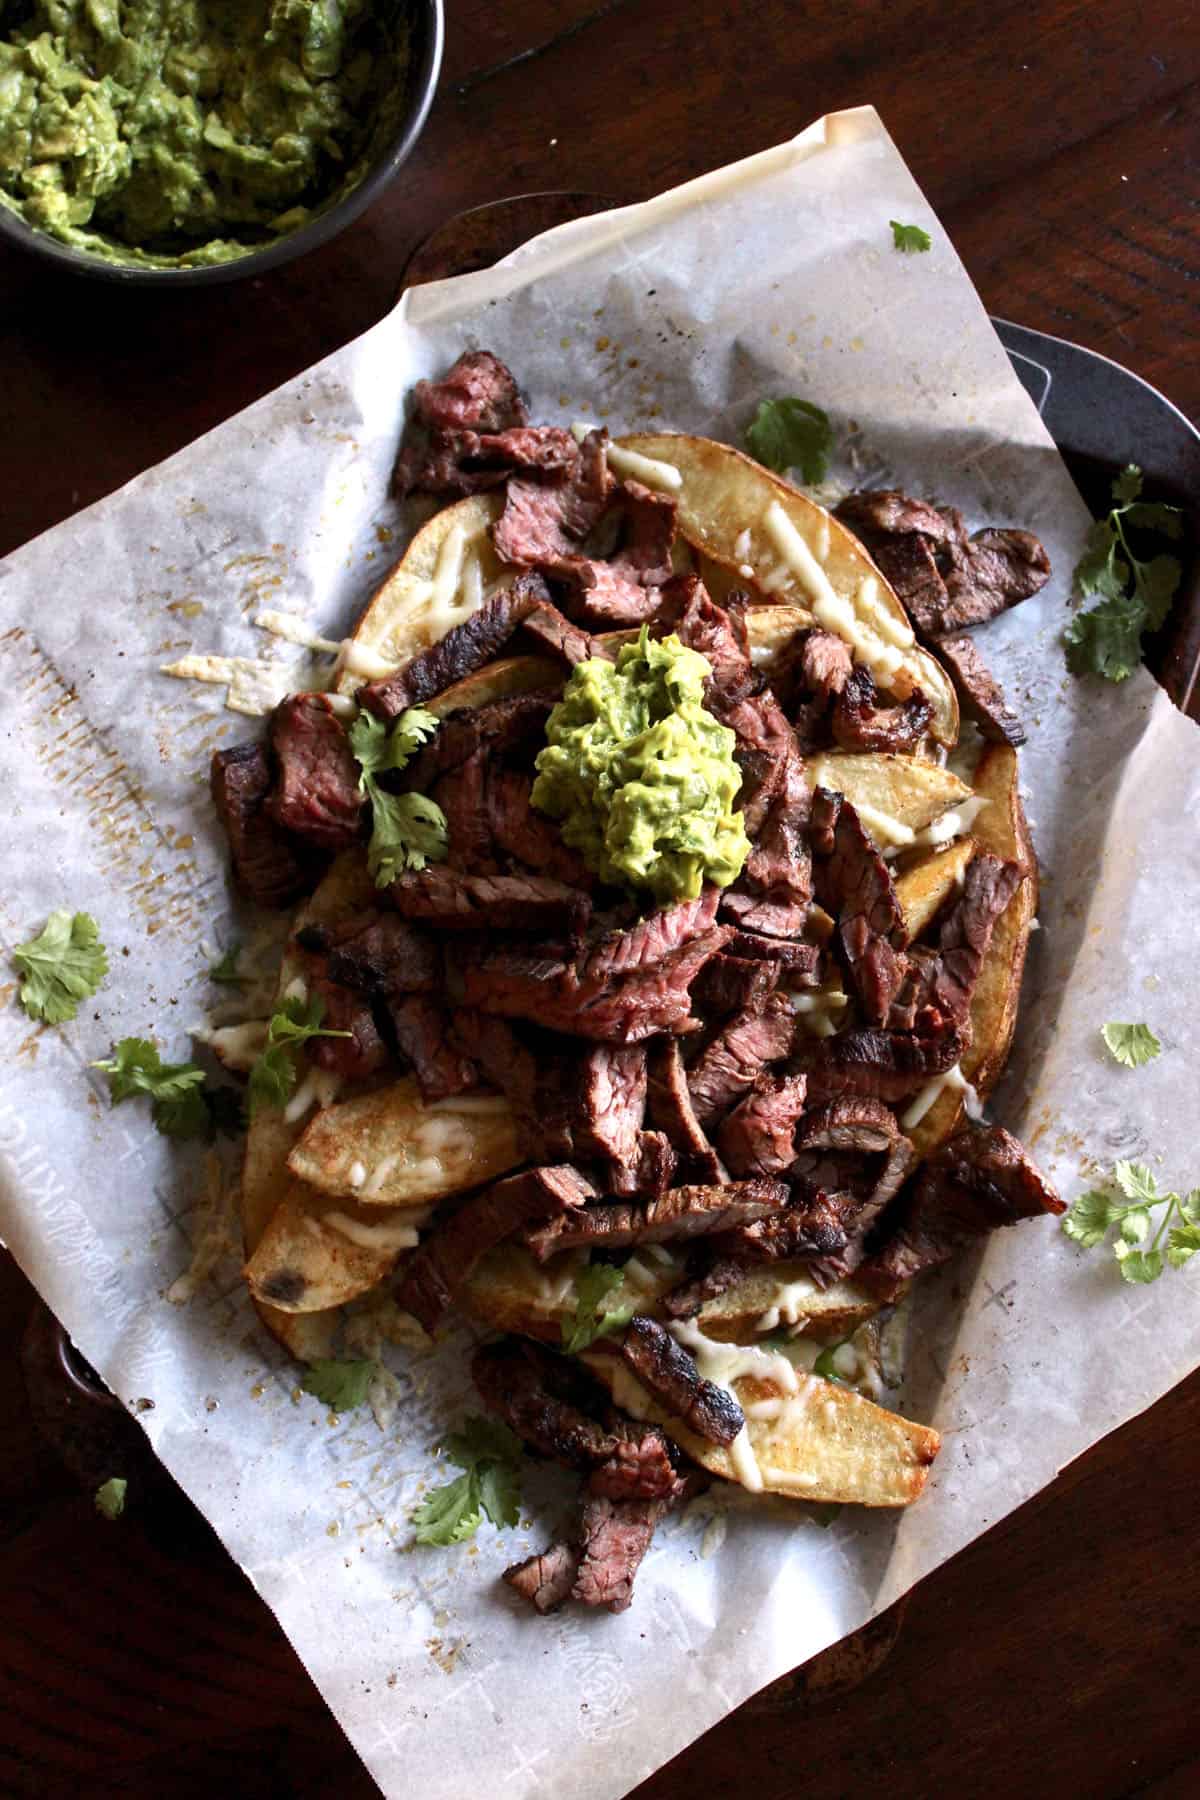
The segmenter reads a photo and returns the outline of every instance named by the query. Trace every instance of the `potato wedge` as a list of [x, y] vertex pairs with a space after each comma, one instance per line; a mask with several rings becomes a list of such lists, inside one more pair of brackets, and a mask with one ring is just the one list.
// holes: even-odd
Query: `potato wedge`
[[770, 1410], [772, 1417], [747, 1417], [745, 1436], [728, 1449], [701, 1438], [662, 1408], [616, 1357], [590, 1352], [583, 1357], [626, 1412], [659, 1425], [692, 1458], [713, 1473], [747, 1487], [810, 1501], [851, 1503], [877, 1507], [905, 1506], [919, 1497], [941, 1442], [936, 1432], [877, 1406], [852, 1388], [797, 1371], [795, 1393], [772, 1376], [736, 1376], [731, 1385], [744, 1410]]
[[486, 493], [466, 498], [436, 513], [415, 535], [402, 558], [376, 592], [359, 621], [336, 685], [338, 693], [352, 693], [365, 681], [396, 671], [476, 609], [487, 587], [506, 572], [491, 542], [491, 527], [504, 507], [501, 494]]
[[[904, 699], [920, 686], [933, 706], [932, 734], [949, 748], [957, 741], [959, 720], [957, 700], [951, 683], [936, 661], [917, 646], [902, 606], [858, 540], [836, 519], [793, 487], [732, 447], [705, 438], [681, 434], [639, 433], [618, 439], [620, 447], [673, 467], [683, 480], [676, 494], [678, 531], [709, 559], [729, 571], [734, 586], [747, 584], [740, 568], [753, 568], [755, 585], [787, 602], [811, 605], [817, 622], [843, 636], [884, 687]], [[785, 556], [766, 521], [774, 502], [782, 510], [790, 543], [797, 533], [802, 547]]]
[[895, 889], [903, 914], [907, 942], [911, 943], [925, 931], [961, 884], [966, 868], [977, 850], [974, 838], [964, 837], [921, 858], [896, 878]]
[[[838, 1282], [822, 1292], [806, 1276], [801, 1264], [782, 1263], [771, 1269], [748, 1270], [743, 1281], [705, 1305], [697, 1319], [703, 1331], [716, 1340], [745, 1343], [783, 1324], [845, 1335], [878, 1311], [878, 1304], [849, 1282]], [[486, 1254], [459, 1295], [459, 1303], [479, 1321], [497, 1330], [512, 1331], [558, 1344], [562, 1336], [562, 1324], [575, 1314], [577, 1277], [587, 1263], [586, 1252], [571, 1252], [540, 1266], [524, 1246], [509, 1241]], [[630, 1307], [651, 1317], [663, 1317], [662, 1298], [686, 1276], [686, 1256], [663, 1244], [633, 1255], [625, 1266], [625, 1279], [607, 1300], [614, 1309]]]
[[[1037, 869], [1018, 788], [1017, 753], [1007, 746], [987, 746], [974, 773], [975, 792], [991, 802], [979, 814], [971, 833], [978, 848], [1018, 863], [1024, 876], [1006, 911], [995, 926], [971, 1004], [972, 1043], [961, 1059], [961, 1072], [982, 1100], [990, 1093], [1005, 1066], [1015, 1029], [1025, 956], [1038, 893]], [[926, 1157], [952, 1134], [963, 1115], [963, 1093], [946, 1086], [921, 1118], [905, 1128], [920, 1156]], [[909, 1114], [901, 1112], [902, 1126]]]
[[447, 1196], [495, 1178], [522, 1161], [514, 1118], [506, 1100], [501, 1095], [472, 1093], [426, 1104], [413, 1078], [407, 1078], [318, 1111], [287, 1159], [291, 1172], [321, 1192], [376, 1207], [425, 1207]]
[[373, 1288], [391, 1274], [403, 1252], [414, 1247], [418, 1236], [411, 1209], [385, 1214], [349, 1203], [342, 1207], [331, 1206], [328, 1198], [294, 1181], [272, 1215], [244, 1269], [253, 1298], [277, 1311], [293, 1314], [317, 1314], [333, 1309]]
[[503, 659], [489, 664], [425, 702], [426, 709], [441, 719], [456, 710], [476, 708], [496, 700], [542, 688], [562, 688], [566, 674], [561, 664], [547, 658], [530, 655]]
[[864, 826], [882, 850], [901, 850], [944, 813], [971, 797], [972, 789], [947, 769], [920, 757], [895, 754], [871, 754], [831, 751], [818, 754], [806, 761], [804, 775], [812, 788], [819, 785], [843, 794], [856, 807]]

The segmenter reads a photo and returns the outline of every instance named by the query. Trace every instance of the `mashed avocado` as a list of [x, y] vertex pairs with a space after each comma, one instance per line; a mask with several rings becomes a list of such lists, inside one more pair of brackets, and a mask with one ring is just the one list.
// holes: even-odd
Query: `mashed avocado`
[[226, 262], [294, 230], [363, 178], [377, 142], [398, 123], [403, 103], [405, 44], [399, 6], [380, 0], [0, 0], [0, 200], [31, 224], [67, 244], [116, 261], [168, 267]]
[[740, 873], [749, 851], [741, 813], [733, 809], [742, 779], [734, 758], [735, 733], [720, 725], [703, 707], [704, 684], [711, 672], [707, 660], [672, 636], [653, 642], [644, 627], [638, 642], [624, 646], [615, 665], [595, 657], [577, 665], [547, 724], [547, 746], [538, 754], [532, 804], [562, 822], [562, 836], [603, 880], [647, 890], [659, 904], [697, 896], [706, 881], [727, 887]]

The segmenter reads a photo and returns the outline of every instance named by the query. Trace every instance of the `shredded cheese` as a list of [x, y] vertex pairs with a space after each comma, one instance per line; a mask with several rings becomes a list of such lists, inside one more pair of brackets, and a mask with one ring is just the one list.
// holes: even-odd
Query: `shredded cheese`
[[939, 1098], [942, 1092], [948, 1089], [959, 1091], [963, 1095], [964, 1107], [970, 1117], [977, 1118], [982, 1117], [982, 1105], [976, 1091], [963, 1073], [960, 1065], [956, 1063], [951, 1069], [936, 1077], [920, 1090], [901, 1119], [902, 1129], [906, 1132], [918, 1125]]
[[385, 658], [367, 645], [357, 643], [353, 638], [346, 638], [340, 645], [337, 662], [338, 670], [367, 681], [380, 680], [394, 673], [401, 665], [397, 660]]
[[311, 1068], [284, 1107], [284, 1119], [292, 1124], [303, 1118], [315, 1106], [321, 1109], [332, 1104], [342, 1084], [340, 1077], [333, 1072], [317, 1068]]
[[428, 1212], [407, 1213], [398, 1218], [388, 1218], [375, 1223], [365, 1223], [337, 1209], [323, 1214], [323, 1224], [359, 1247], [388, 1254], [415, 1247], [419, 1240], [418, 1225], [427, 1222]]
[[610, 444], [607, 451], [608, 464], [620, 475], [633, 478], [652, 488], [673, 493], [679, 492], [683, 485], [683, 477], [677, 466], [661, 460], [647, 457], [637, 452]]
[[330, 640], [318, 633], [302, 619], [293, 614], [271, 609], [265, 609], [256, 614], [253, 622], [257, 628], [275, 636], [315, 651], [336, 655], [340, 647], [338, 642]]
[[900, 848], [911, 848], [917, 840], [917, 833], [909, 826], [865, 802], [855, 801], [855, 809], [861, 821], [871, 834], [885, 843]]
[[[799, 1384], [793, 1364], [781, 1353], [768, 1352], [757, 1346], [742, 1346], [709, 1339], [692, 1320], [669, 1324], [668, 1329], [678, 1342], [692, 1353], [702, 1377], [721, 1387], [736, 1400], [733, 1384], [740, 1377], [751, 1376], [760, 1381], [773, 1384], [787, 1394], [798, 1394]], [[764, 1481], [750, 1439], [748, 1425], [744, 1425], [729, 1447], [729, 1456], [737, 1478], [749, 1491], [762, 1492]]]
[[965, 799], [921, 831], [911, 836], [910, 847], [940, 848], [970, 831], [981, 811], [991, 803], [986, 796], [972, 795]]
[[196, 1026], [191, 1028], [189, 1036], [211, 1048], [224, 1067], [246, 1073], [252, 1068], [265, 1047], [269, 1021], [262, 1019], [216, 1028]]

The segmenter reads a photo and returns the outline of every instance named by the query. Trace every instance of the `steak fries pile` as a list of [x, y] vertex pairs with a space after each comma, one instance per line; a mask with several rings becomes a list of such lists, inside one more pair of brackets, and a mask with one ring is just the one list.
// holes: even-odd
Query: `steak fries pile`
[[[430, 1334], [455, 1310], [493, 1331], [472, 1365], [481, 1398], [531, 1451], [580, 1471], [584, 1492], [575, 1530], [506, 1577], [540, 1612], [574, 1600], [623, 1609], [658, 1520], [710, 1475], [805, 1500], [903, 1506], [920, 1494], [938, 1437], [882, 1407], [830, 1357], [899, 1300], [914, 1278], [993, 1229], [1063, 1207], [1013, 1138], [980, 1113], [1010, 1046], [1038, 876], [1018, 794], [1016, 718], [965, 631], [1036, 590], [1049, 573], [1042, 547], [1024, 531], [968, 533], [959, 514], [893, 492], [851, 495], [832, 516], [737, 451], [703, 438], [534, 427], [505, 365], [484, 351], [465, 353], [441, 381], [417, 384], [396, 489], [444, 497], [340, 653], [330, 691], [292, 695], [272, 715], [266, 743], [216, 753], [211, 779], [240, 890], [265, 907], [299, 904], [280, 976], [279, 1000], [320, 1007], [291, 1098], [252, 1114], [242, 1191], [247, 1280], [266, 1325], [303, 1360], [334, 1352], [344, 1304], [384, 1284]], [[552, 714], [594, 659], [624, 670], [656, 643], [704, 658], [703, 705], [736, 759], [740, 872], [656, 905], [645, 890], [602, 882], [584, 839], [533, 798]], [[381, 849], [380, 816], [404, 807], [420, 852]], [[368, 781], [361, 742], [389, 746], [400, 733]]]

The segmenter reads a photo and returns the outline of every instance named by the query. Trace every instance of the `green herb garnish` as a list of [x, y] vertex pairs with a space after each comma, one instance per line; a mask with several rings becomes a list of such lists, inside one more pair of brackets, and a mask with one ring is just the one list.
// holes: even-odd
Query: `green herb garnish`
[[[1200, 1248], [1200, 1188], [1185, 1196], [1159, 1190], [1155, 1177], [1144, 1164], [1118, 1161], [1108, 1185], [1082, 1194], [1061, 1221], [1061, 1229], [1082, 1248], [1089, 1249], [1103, 1243], [1114, 1226], [1118, 1233], [1111, 1245], [1124, 1280], [1141, 1285], [1158, 1279], [1166, 1263], [1175, 1268], [1183, 1267]], [[1164, 1208], [1151, 1240], [1151, 1212]]]
[[833, 440], [833, 431], [828, 415], [820, 408], [805, 400], [793, 396], [761, 401], [754, 419], [746, 431], [745, 441], [750, 454], [765, 467], [778, 473], [798, 468], [805, 483], [816, 486], [825, 479]]
[[519, 1518], [519, 1482], [520, 1442], [502, 1422], [475, 1415], [466, 1419], [461, 1430], [448, 1436], [440, 1447], [447, 1459], [466, 1473], [429, 1493], [414, 1514], [415, 1536], [418, 1544], [443, 1548], [473, 1537], [484, 1515], [497, 1527], [516, 1526]]
[[110, 1520], [115, 1520], [121, 1515], [124, 1509], [127, 1487], [127, 1479], [114, 1477], [107, 1480], [95, 1491], [94, 1502], [97, 1511]]
[[350, 1031], [323, 1029], [324, 1002], [318, 995], [307, 1003], [298, 996], [290, 996], [270, 1019], [265, 1047], [252, 1068], [249, 1079], [249, 1111], [252, 1116], [264, 1106], [283, 1106], [296, 1086], [297, 1068], [293, 1052], [313, 1037], [351, 1037]]
[[1074, 570], [1074, 582], [1081, 597], [1101, 596], [1098, 604], [1076, 614], [1064, 633], [1068, 664], [1075, 673], [1094, 673], [1117, 683], [1129, 677], [1141, 660], [1143, 630], [1157, 630], [1164, 622], [1181, 578], [1179, 557], [1161, 553], [1144, 562], [1135, 557], [1127, 536], [1129, 526], [1178, 540], [1183, 532], [1181, 508], [1141, 501], [1142, 472], [1131, 463], [1112, 484], [1113, 509], [1091, 527], [1084, 554]]
[[153, 1100], [152, 1116], [156, 1128], [164, 1135], [181, 1138], [211, 1136], [215, 1124], [203, 1090], [205, 1071], [194, 1063], [164, 1064], [155, 1045], [145, 1038], [127, 1037], [114, 1044], [114, 1056], [91, 1064], [106, 1074], [113, 1106], [143, 1093]]
[[25, 978], [20, 985], [19, 1000], [29, 1016], [53, 1024], [61, 1024], [76, 1018], [79, 1002], [95, 994], [109, 970], [106, 951], [99, 938], [98, 922], [88, 913], [62, 910], [52, 911], [41, 933], [14, 950], [12, 959]]
[[1101, 1033], [1104, 1043], [1115, 1060], [1127, 1067], [1137, 1068], [1158, 1057], [1161, 1052], [1161, 1043], [1149, 1027], [1143, 1023], [1108, 1022], [1102, 1026]]
[[607, 1296], [623, 1284], [624, 1276], [623, 1269], [609, 1263], [597, 1262], [589, 1265], [580, 1275], [576, 1284], [576, 1305], [573, 1318], [564, 1319], [561, 1325], [562, 1347], [567, 1354], [577, 1354], [597, 1339], [627, 1324], [636, 1309], [632, 1302], [610, 1310], [605, 1304]]
[[302, 1390], [314, 1396], [331, 1410], [339, 1413], [351, 1411], [365, 1404], [370, 1386], [379, 1366], [372, 1360], [318, 1359], [311, 1364], [301, 1384]]
[[903, 253], [907, 254], [930, 251], [932, 244], [932, 239], [926, 231], [918, 226], [905, 224], [892, 220], [889, 221], [893, 237], [894, 248]]
[[371, 802], [373, 826], [368, 852], [368, 865], [378, 887], [389, 886], [402, 871], [422, 869], [445, 858], [448, 840], [446, 818], [440, 807], [425, 795], [414, 793], [392, 795], [379, 785], [379, 775], [403, 768], [420, 745], [435, 733], [439, 722], [435, 716], [422, 708], [409, 708], [389, 731], [385, 722], [362, 710], [349, 730], [349, 742], [361, 769], [359, 787]]

